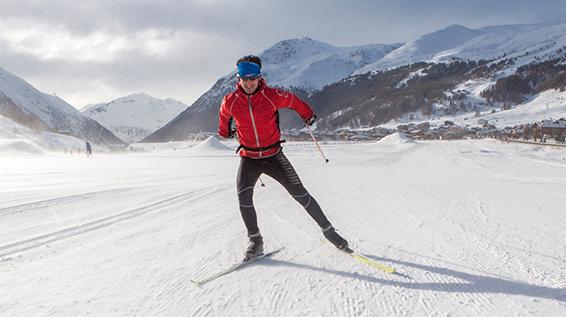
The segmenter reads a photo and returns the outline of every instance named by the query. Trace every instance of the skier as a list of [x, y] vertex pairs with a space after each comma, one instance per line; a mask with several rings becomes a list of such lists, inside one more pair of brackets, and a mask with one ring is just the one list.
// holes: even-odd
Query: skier
[[[249, 240], [249, 245], [245, 254], [246, 261], [254, 258], [263, 254], [263, 239], [257, 224], [256, 211], [253, 204], [253, 196], [254, 186], [261, 174], [268, 174], [283, 186], [296, 201], [300, 203], [320, 227], [324, 235], [333, 245], [342, 250], [349, 250], [347, 241], [338, 234], [321, 209], [318, 203], [306, 190], [291, 164], [282, 151], [280, 137], [278, 109], [288, 108], [297, 112], [301, 117], [305, 125], [311, 126], [315, 121], [316, 117], [312, 110], [307, 104], [292, 93], [279, 89], [269, 88], [261, 75], [261, 59], [256, 56], [250, 55], [241, 58], [236, 62], [238, 80], [236, 90], [223, 97], [219, 113], [219, 123], [218, 134], [225, 138], [233, 138], [235, 133], [240, 144], [238, 151], [241, 158], [237, 178], [237, 187], [240, 212], [246, 227]], [[236, 129], [232, 129], [233, 121]]]
[[87, 157], [91, 157], [89, 156], [92, 155], [92, 149], [91, 145], [87, 140], [86, 143], [86, 153]]

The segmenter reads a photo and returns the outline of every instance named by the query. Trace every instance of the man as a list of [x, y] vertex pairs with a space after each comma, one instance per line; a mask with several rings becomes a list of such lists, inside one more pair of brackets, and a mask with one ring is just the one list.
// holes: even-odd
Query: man
[[[282, 152], [278, 119], [278, 110], [282, 108], [288, 108], [297, 112], [303, 120], [305, 125], [312, 125], [316, 118], [310, 107], [295, 95], [289, 92], [268, 87], [265, 81], [261, 76], [261, 61], [259, 57], [250, 55], [237, 60], [237, 75], [239, 80], [236, 90], [225, 96], [220, 107], [218, 135], [229, 139], [236, 133], [240, 145], [238, 149], [241, 159], [237, 177], [237, 187], [240, 212], [246, 227], [249, 240], [249, 245], [245, 255], [245, 261], [263, 254], [263, 240], [257, 224], [257, 217], [253, 202], [253, 193], [255, 184], [261, 174], [267, 174], [283, 185], [293, 198], [300, 203], [321, 228], [325, 237], [339, 249], [348, 250], [348, 242], [338, 234], [324, 214], [316, 200], [306, 190], [291, 164]], [[232, 123], [235, 122], [236, 130], [231, 129]]]
[[92, 153], [92, 149], [91, 145], [87, 140], [86, 143], [86, 153], [87, 157], [91, 157], [90, 156]]

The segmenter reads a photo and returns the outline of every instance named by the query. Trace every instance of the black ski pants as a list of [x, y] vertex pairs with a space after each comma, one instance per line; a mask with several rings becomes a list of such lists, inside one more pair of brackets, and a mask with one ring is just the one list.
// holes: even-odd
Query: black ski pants
[[307, 212], [316, 222], [322, 229], [332, 226], [324, 214], [316, 200], [312, 197], [304, 187], [293, 167], [281, 150], [278, 154], [267, 158], [259, 159], [253, 159], [245, 157], [241, 157], [237, 178], [237, 187], [240, 211], [249, 235], [257, 234], [259, 230], [257, 223], [257, 217], [253, 202], [254, 187], [261, 174], [265, 174], [271, 177], [284, 186], [291, 196], [304, 207]]

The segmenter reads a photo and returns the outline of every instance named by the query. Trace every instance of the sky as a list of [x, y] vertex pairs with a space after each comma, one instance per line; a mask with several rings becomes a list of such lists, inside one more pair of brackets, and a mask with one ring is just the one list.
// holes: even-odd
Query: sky
[[383, 43], [402, 43], [453, 24], [459, 24], [472, 28], [494, 25], [557, 22], [566, 21], [566, 0], [512, 0], [504, 1], [484, 0], [464, 1], [456, 0], [430, 1], [404, 0], [386, 1], [288, 0], [284, 1], [254, 0], [164, 0], [158, 1], [136, 0], [56, 0], [0, 0], [0, 67], [21, 77], [43, 92], [55, 94], [79, 109], [88, 104], [105, 102], [134, 93], [143, 92], [158, 98], [173, 98], [190, 105], [213, 85], [217, 79], [233, 70], [235, 61], [243, 55], [258, 54], [282, 40], [307, 36], [336, 46], [348, 46]]

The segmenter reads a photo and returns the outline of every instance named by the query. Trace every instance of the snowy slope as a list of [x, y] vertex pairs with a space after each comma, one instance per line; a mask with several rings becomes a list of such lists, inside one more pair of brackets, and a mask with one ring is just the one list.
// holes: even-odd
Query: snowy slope
[[305, 37], [300, 39], [294, 39], [282, 41], [260, 54], [265, 66], [262, 70], [269, 83], [273, 85], [288, 87], [294, 86], [304, 88], [308, 90], [319, 90], [328, 84], [336, 82], [346, 77], [359, 68], [378, 60], [392, 50], [400, 46], [400, 44], [387, 45], [380, 44], [350, 47], [337, 47]]
[[372, 71], [392, 68], [421, 61], [440, 62], [455, 58], [461, 58], [473, 60], [503, 58], [518, 57], [517, 67], [525, 63], [533, 61], [537, 57], [544, 59], [554, 56], [556, 50], [566, 45], [566, 23], [554, 24], [508, 25], [486, 27], [474, 30], [458, 25], [454, 25], [432, 33], [424, 35], [413, 41], [407, 43], [397, 49], [392, 51], [379, 60], [356, 71], [355, 74], [361, 74]]
[[4, 114], [4, 116], [13, 115], [27, 122], [31, 122], [43, 131], [48, 130], [52, 132], [64, 131], [69, 132], [74, 136], [83, 139], [87, 139], [92, 142], [106, 144], [119, 144], [122, 142], [114, 135], [95, 121], [83, 115], [75, 108], [58, 97], [41, 92], [20, 78], [0, 67], [0, 114]]
[[509, 127], [525, 123], [531, 123], [548, 119], [556, 120], [562, 118], [566, 118], [566, 91], [548, 90], [535, 96], [530, 100], [511, 109], [483, 116], [482, 118], [487, 120], [498, 128]]
[[[57, 152], [61, 153], [68, 152], [73, 152], [77, 154], [80, 152], [85, 153], [85, 142], [74, 137], [51, 132], [35, 131], [24, 126], [18, 124], [7, 118], [0, 116], [0, 156], [4, 156], [15, 153], [22, 154], [42, 154], [52, 152]], [[108, 151], [103, 147], [92, 145], [95, 152]]]
[[487, 106], [485, 99], [479, 96], [480, 92], [493, 83], [488, 80], [473, 80], [458, 86], [453, 90], [458, 91], [467, 90], [470, 94], [463, 102], [478, 104], [479, 117], [473, 112], [460, 113], [455, 115], [446, 115], [424, 116], [419, 112], [409, 113], [396, 120], [392, 120], [379, 126], [394, 129], [401, 124], [419, 124], [427, 121], [433, 125], [441, 125], [446, 121], [451, 121], [461, 126], [479, 127], [484, 125], [478, 120], [484, 120], [500, 129], [526, 123], [530, 124], [544, 120], [550, 119], [555, 120], [562, 118], [566, 118], [566, 91], [562, 91], [551, 89], [534, 96], [529, 100], [509, 110], [501, 110], [501, 108]]
[[395, 266], [400, 275], [385, 274], [357, 262], [320, 242], [322, 235], [307, 213], [270, 177], [262, 177], [267, 187], [256, 186], [255, 201], [267, 249], [286, 246], [278, 255], [227, 275], [200, 288], [191, 284], [190, 279], [206, 276], [241, 258], [246, 244], [234, 183], [239, 160], [234, 153], [226, 157], [226, 150], [208, 147], [206, 152], [192, 151], [96, 156], [89, 160], [60, 156], [3, 157], [0, 167], [0, 233], [0, 284], [3, 290], [0, 300], [1, 316], [409, 316], [562, 316], [566, 314], [566, 240], [564, 208], [566, 204], [566, 153], [561, 149], [489, 141], [407, 142], [396, 135], [382, 142], [359, 144], [321, 144], [331, 162], [324, 165], [312, 143], [286, 143], [285, 151], [313, 196], [319, 201], [329, 218], [354, 247], [375, 260]]
[[188, 106], [179, 101], [172, 99], [168, 99], [162, 100], [143, 93], [138, 93], [116, 99], [108, 103], [104, 103], [93, 105], [86, 107], [82, 110], [83, 114], [97, 121], [110, 130], [124, 141], [131, 142], [139, 141], [163, 126], [176, 116]]

